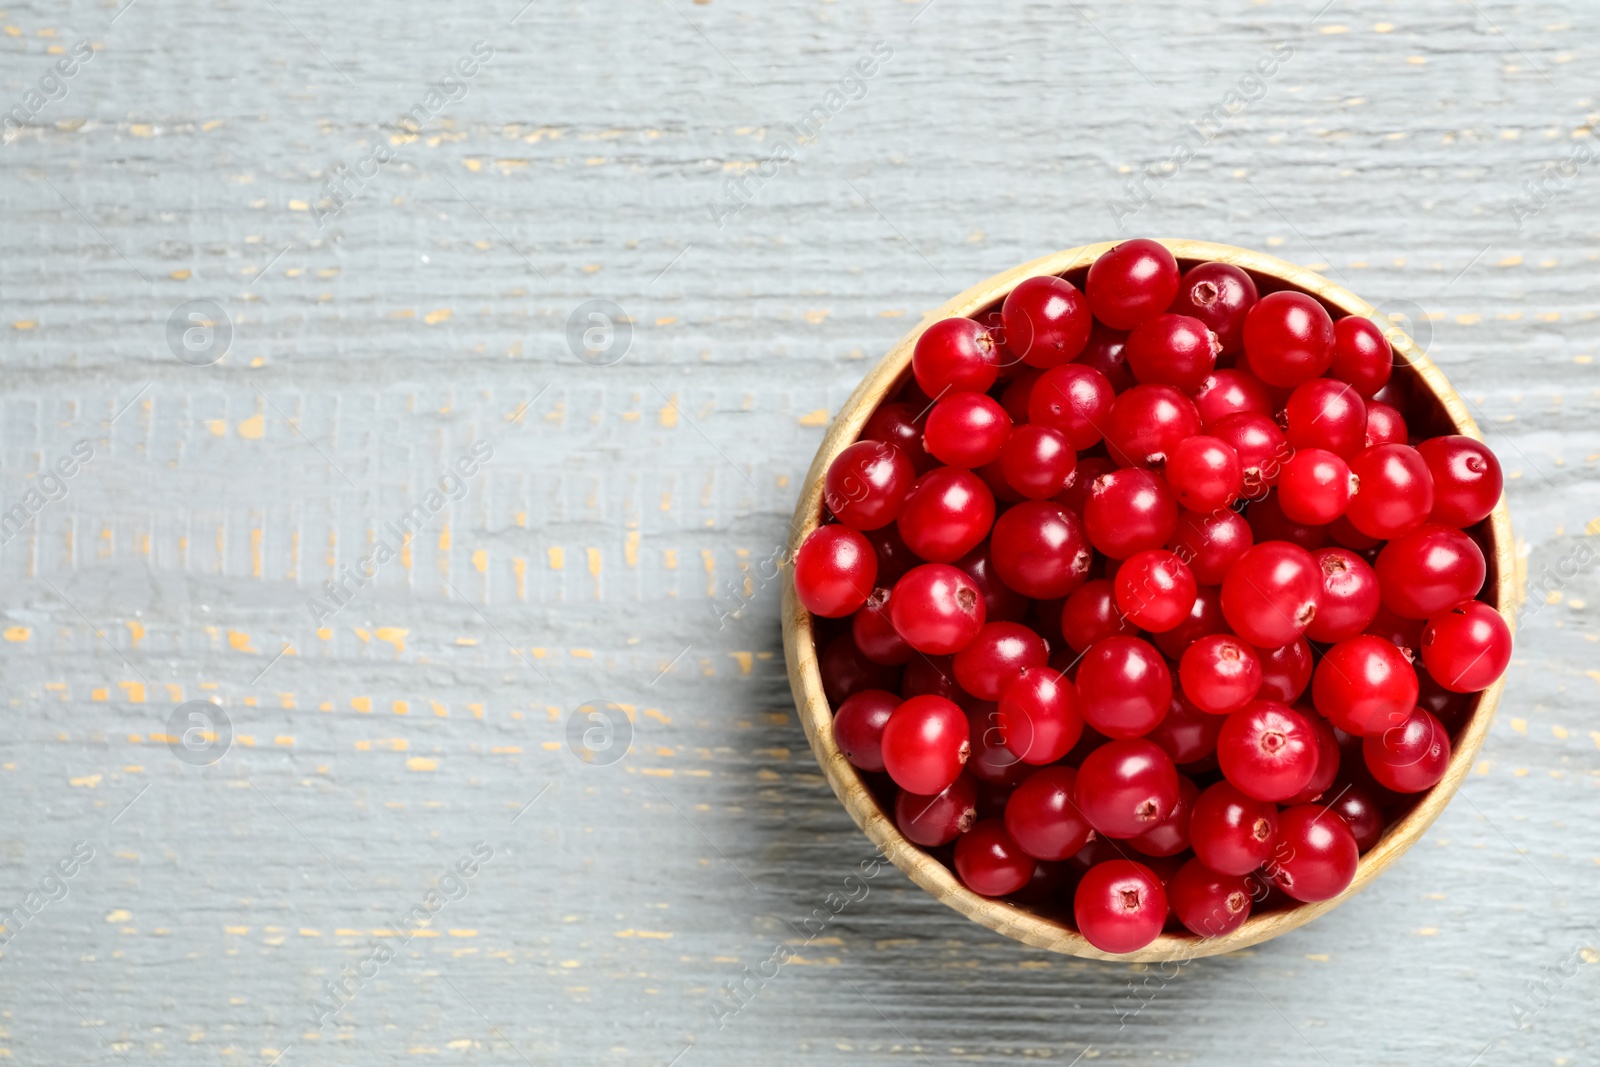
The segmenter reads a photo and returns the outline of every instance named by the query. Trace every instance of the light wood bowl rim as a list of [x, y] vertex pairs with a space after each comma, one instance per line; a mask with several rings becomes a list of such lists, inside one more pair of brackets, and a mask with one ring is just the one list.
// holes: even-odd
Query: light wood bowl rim
[[[1483, 692], [1459, 738], [1444, 778], [1403, 818], [1389, 827], [1379, 843], [1362, 856], [1355, 878], [1343, 894], [1327, 901], [1254, 916], [1230, 934], [1206, 939], [1187, 934], [1164, 934], [1136, 953], [1112, 954], [1097, 950], [1075, 931], [1005, 901], [983, 897], [964, 887], [949, 868], [904, 838], [833, 741], [831, 709], [821, 685], [810, 616], [799, 603], [791, 579], [785, 579], [782, 605], [784, 646], [792, 692], [808, 741], [830, 785], [858, 826], [912, 880], [943, 903], [972, 920], [1027, 945], [1079, 957], [1129, 962], [1162, 962], [1215, 955], [1254, 945], [1285, 933], [1337, 907], [1365, 887], [1417, 841], [1444, 809], [1471, 767], [1490, 726], [1505, 678]], [[1061, 251], [1003, 272], [975, 285], [926, 316], [885, 355], [854, 390], [830, 426], [806, 476], [794, 514], [786, 561], [820, 521], [823, 476], [837, 454], [856, 440], [874, 409], [906, 376], [916, 341], [929, 324], [947, 317], [968, 316], [997, 302], [1027, 277], [1062, 274], [1086, 266], [1118, 242], [1104, 242]], [[1256, 251], [1210, 242], [1162, 239], [1178, 260], [1227, 262], [1315, 296], [1348, 314], [1372, 316], [1373, 306], [1318, 273]], [[1457, 433], [1483, 439], [1462, 398], [1408, 335], [1395, 330], [1390, 336], [1395, 350], [1442, 407]], [[1504, 496], [1488, 520], [1495, 583], [1488, 596], [1512, 628], [1518, 595], [1512, 531]]]

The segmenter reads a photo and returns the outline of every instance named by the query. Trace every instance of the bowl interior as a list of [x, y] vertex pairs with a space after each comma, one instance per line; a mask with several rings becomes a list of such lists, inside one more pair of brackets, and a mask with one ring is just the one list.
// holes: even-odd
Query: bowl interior
[[[1077, 956], [1133, 961], [1159, 961], [1212, 955], [1255, 944], [1298, 926], [1348, 899], [1415, 842], [1444, 807], [1472, 763], [1490, 723], [1504, 680], [1469, 699], [1468, 707], [1452, 723], [1452, 759], [1440, 783], [1391, 813], [1381, 842], [1363, 854], [1353, 884], [1340, 896], [1317, 904], [1279, 905], [1255, 912], [1239, 929], [1221, 937], [1201, 938], [1188, 933], [1164, 934], [1139, 952], [1114, 956], [1096, 950], [1072, 927], [1070, 898], [1026, 905], [982, 897], [963, 886], [946, 864], [948, 849], [927, 851], [903, 838], [893, 820], [894, 787], [882, 776], [863, 776], [836, 748], [817, 664], [817, 622], [800, 606], [789, 582], [785, 587], [784, 628], [791, 684], [810, 743], [828, 779], [855, 820], [888, 857], [929, 892], [968, 917], [1027, 944]], [[1186, 241], [1164, 241], [1184, 269], [1212, 259], [1234, 263], [1252, 275], [1262, 295], [1289, 288], [1320, 300], [1335, 318], [1352, 313], [1373, 318], [1389, 336], [1395, 357], [1395, 376], [1408, 396], [1403, 413], [1413, 439], [1451, 432], [1482, 439], [1462, 400], [1414, 342], [1355, 295], [1296, 265], [1232, 246]], [[821, 480], [835, 455], [857, 439], [862, 426], [879, 405], [895, 397], [910, 378], [910, 354], [921, 331], [933, 322], [954, 315], [975, 316], [996, 308], [1020, 280], [1042, 274], [1058, 274], [1081, 288], [1089, 265], [1110, 243], [1070, 250], [1008, 271], [974, 287], [930, 315], [894, 347], [848, 399], [815, 458], [796, 511], [790, 554], [821, 521]], [[1509, 520], [1503, 499], [1489, 518], [1468, 531], [1483, 548], [1488, 570], [1481, 597], [1512, 623], [1515, 596]]]

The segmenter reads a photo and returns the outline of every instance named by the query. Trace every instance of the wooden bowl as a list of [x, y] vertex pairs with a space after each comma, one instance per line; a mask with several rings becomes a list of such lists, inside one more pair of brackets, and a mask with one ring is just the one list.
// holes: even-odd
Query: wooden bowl
[[[966, 888], [949, 868], [905, 838], [834, 742], [831, 710], [821, 683], [811, 617], [786, 579], [783, 606], [784, 643], [791, 686], [806, 735], [824, 773], [848, 812], [871, 840], [920, 887], [968, 918], [1028, 945], [1085, 958], [1154, 962], [1209, 956], [1260, 943], [1299, 926], [1338, 906], [1373, 880], [1421, 837], [1446, 806], [1471, 766], [1490, 725], [1505, 679], [1482, 692], [1453, 739], [1453, 754], [1444, 778], [1387, 828], [1380, 842], [1362, 856], [1348, 890], [1332, 900], [1253, 915], [1233, 933], [1211, 938], [1166, 933], [1138, 952], [1116, 955], [1100, 951], [1063, 921], [1007, 901], [983, 897]], [[824, 475], [837, 454], [855, 441], [875, 408], [908, 380], [913, 349], [924, 329], [942, 318], [973, 315], [996, 306], [1021, 280], [1040, 275], [1062, 275], [1080, 284], [1089, 264], [1116, 243], [1106, 242], [1063, 251], [1006, 271], [974, 286], [928, 316], [896, 344], [855, 389], [834, 420], [811, 465], [796, 508], [788, 559], [820, 522]], [[1320, 275], [1277, 258], [1233, 246], [1186, 240], [1163, 240], [1184, 268], [1207, 260], [1234, 264], [1251, 273], [1263, 293], [1290, 288], [1315, 296], [1334, 314], [1374, 315], [1372, 305]], [[1455, 433], [1483, 439], [1460, 396], [1411, 339], [1397, 330], [1386, 329], [1396, 354], [1395, 374], [1410, 387], [1407, 426], [1420, 434]], [[1504, 498], [1476, 532], [1486, 543], [1487, 575], [1483, 597], [1513, 626], [1517, 596], [1512, 531]]]

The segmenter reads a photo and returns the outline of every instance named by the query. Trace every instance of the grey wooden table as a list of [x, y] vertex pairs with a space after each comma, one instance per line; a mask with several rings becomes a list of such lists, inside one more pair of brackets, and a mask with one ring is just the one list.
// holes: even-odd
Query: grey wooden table
[[[0, 675], [10, 710], [0, 736], [0, 908], [0, 1062], [189, 1064], [1158, 1062], [1362, 1065], [1596, 1063], [1600, 892], [1597, 400], [1595, 9], [1575, 1], [980, 4], [480, 1], [473, 4], [25, 0], [0, 12], [5, 145], [0, 150], [0, 491]], [[1467, 787], [1421, 845], [1337, 913], [1258, 949], [1165, 971], [1049, 957], [962, 921], [888, 869], [815, 935], [795, 930], [871, 853], [816, 772], [790, 703], [767, 567], [823, 427], [866, 367], [927, 310], [988, 274], [1060, 247], [1134, 234], [1222, 239], [1309, 264], [1402, 315], [1468, 398], [1502, 461], [1531, 596], [1501, 713]], [[733, 1012], [717, 998], [787, 944], [796, 955]]]

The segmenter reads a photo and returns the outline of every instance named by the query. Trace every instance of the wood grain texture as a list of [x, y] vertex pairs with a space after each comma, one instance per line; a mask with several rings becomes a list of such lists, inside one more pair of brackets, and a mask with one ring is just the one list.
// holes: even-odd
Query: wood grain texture
[[[1600, 531], [1594, 165], [1560, 166], [1593, 141], [1595, 18], [1578, 0], [1512, 4], [1323, 3], [1018, 5], [789, 2], [359, 4], [27, 1], [0, 12], [0, 90], [29, 120], [0, 150], [0, 500], [8, 510], [81, 438], [95, 455], [0, 553], [0, 671], [11, 716], [0, 736], [0, 904], [22, 901], [81, 840], [96, 854], [0, 951], [0, 1049], [18, 1063], [627, 1063], [1059, 1062], [1573, 1064], [1596, 1059], [1597, 782], [1595, 532]], [[1270, 944], [1169, 970], [1054, 957], [969, 923], [888, 868], [814, 934], [806, 923], [871, 853], [807, 753], [782, 666], [778, 586], [764, 579], [825, 426], [869, 367], [923, 314], [977, 281], [1056, 249], [1143, 233], [1187, 235], [1270, 251], [1376, 301], [1414, 301], [1418, 343], [1457, 387], [1508, 471], [1507, 495], [1530, 594], [1499, 714], [1460, 793], [1421, 842], [1354, 900]], [[495, 456], [350, 606], [318, 628], [305, 605], [480, 439]], [[495, 857], [320, 1030], [309, 1006], [482, 839]], [[215, 766], [185, 765], [164, 741], [173, 709], [200, 696], [222, 702], [235, 742]], [[204, 297], [235, 324], [233, 347], [214, 367], [185, 366], [166, 345], [173, 309]], [[632, 318], [632, 347], [612, 366], [587, 365], [567, 345], [568, 316], [589, 299], [613, 300]], [[1246, 99], [1124, 225], [1107, 206], [1233, 91]], [[619, 763], [584, 764], [567, 743], [571, 712], [596, 699], [632, 708], [631, 748]], [[393, 126], [482, 39], [495, 54], [412, 135]], [[324, 182], [383, 146], [395, 155], [320, 229]], [[27, 94], [78, 39], [97, 47], [57, 96], [33, 110]], [[731, 1016], [713, 998], [782, 947], [796, 953]], [[837, 89], [846, 102], [803, 144], [789, 128]], [[881, 40], [893, 51], [858, 92], [843, 81]], [[1294, 49], [1259, 93], [1246, 80], [1279, 41]], [[742, 177], [750, 202], [719, 224], [711, 208]], [[1510, 207], [1552, 168], [1533, 213]], [[794, 157], [756, 183], [781, 138]], [[1539, 1009], [1516, 1030], [1511, 1001]]]

